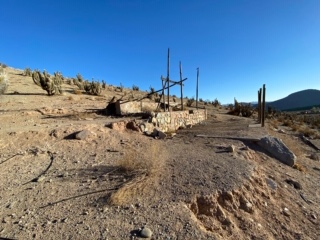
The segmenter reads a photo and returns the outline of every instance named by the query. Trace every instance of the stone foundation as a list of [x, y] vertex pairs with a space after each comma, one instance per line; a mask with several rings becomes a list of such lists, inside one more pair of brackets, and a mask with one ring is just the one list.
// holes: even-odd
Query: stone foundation
[[165, 132], [175, 131], [176, 130], [180, 128], [191, 127], [207, 119], [207, 113], [206, 109], [200, 109], [196, 110], [175, 111], [171, 112], [161, 112], [155, 113], [155, 117], [153, 117], [151, 121], [154, 125], [157, 128]]

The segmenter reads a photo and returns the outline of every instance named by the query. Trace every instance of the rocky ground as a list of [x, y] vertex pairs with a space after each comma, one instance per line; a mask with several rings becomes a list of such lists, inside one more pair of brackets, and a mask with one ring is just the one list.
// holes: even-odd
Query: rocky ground
[[[151, 138], [133, 130], [116, 131], [105, 126], [111, 122], [124, 120], [99, 114], [113, 96], [120, 93], [105, 90], [101, 97], [73, 93], [74, 86], [64, 85], [65, 93], [60, 96], [48, 97], [45, 91], [33, 84], [31, 77], [22, 76], [22, 71], [6, 68], [10, 84], [7, 94], [0, 96], [0, 177], [0, 237], [12, 239], [137, 239], [151, 235], [150, 239], [319, 239], [320, 233], [319, 219], [320, 211], [320, 162], [316, 160], [317, 152], [285, 127], [273, 128], [247, 127], [256, 120], [227, 115], [224, 109], [208, 108], [208, 120], [189, 129], [179, 130], [175, 136], [162, 140]], [[297, 168], [288, 167], [272, 157], [255, 143], [245, 139], [262, 137], [268, 134], [281, 138], [297, 156]], [[196, 137], [203, 134], [210, 137]]]

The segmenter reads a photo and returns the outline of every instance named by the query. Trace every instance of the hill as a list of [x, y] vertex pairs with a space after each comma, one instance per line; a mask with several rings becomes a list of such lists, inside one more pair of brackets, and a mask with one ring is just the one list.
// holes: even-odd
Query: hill
[[311, 89], [307, 89], [309, 90], [305, 90], [293, 93], [282, 99], [273, 102], [269, 102], [268, 101], [267, 106], [271, 106], [277, 109], [278, 110], [287, 110], [296, 109], [311, 108], [320, 104], [320, 92], [319, 90]]

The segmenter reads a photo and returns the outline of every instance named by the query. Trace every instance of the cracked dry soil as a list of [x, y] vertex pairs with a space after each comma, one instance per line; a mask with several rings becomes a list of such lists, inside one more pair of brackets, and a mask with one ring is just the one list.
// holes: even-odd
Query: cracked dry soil
[[[1, 168], [0, 197], [0, 237], [14, 239], [139, 239], [138, 229], [145, 226], [152, 230], [152, 239], [319, 239], [320, 234], [319, 219], [320, 212], [319, 163], [306, 157], [315, 151], [288, 131], [283, 136], [268, 128], [248, 128], [255, 120], [229, 116], [217, 108], [208, 109], [208, 120], [190, 129], [179, 130], [176, 136], [162, 140], [157, 140], [129, 130], [117, 131], [104, 127], [108, 123], [119, 119], [98, 115], [91, 109], [103, 109], [114, 93], [105, 91], [102, 97], [72, 94], [72, 86], [64, 85], [65, 95], [49, 97], [39, 88], [34, 85], [31, 78], [22, 76], [21, 71], [7, 68], [10, 84], [7, 94], [0, 97], [0, 164]], [[234, 137], [258, 138], [267, 134], [279, 135], [298, 156], [298, 163], [305, 167], [306, 171], [299, 171], [281, 163], [250, 141], [230, 139]], [[84, 140], [75, 139], [73, 134], [86, 129], [95, 134]], [[301, 189], [290, 185], [288, 179], [299, 182]], [[230, 144], [236, 147], [234, 152], [225, 151]], [[213, 138], [195, 137], [201, 134], [217, 137]]]

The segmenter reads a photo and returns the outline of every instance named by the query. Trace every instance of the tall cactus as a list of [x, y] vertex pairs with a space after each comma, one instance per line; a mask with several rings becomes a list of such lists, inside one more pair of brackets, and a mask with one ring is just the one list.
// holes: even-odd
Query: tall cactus
[[46, 90], [49, 96], [55, 95], [56, 94], [60, 94], [62, 93], [61, 86], [62, 82], [62, 78], [57, 73], [52, 79], [49, 74], [45, 71], [42, 74], [40, 71], [36, 70], [32, 73], [32, 77], [35, 84], [39, 86], [44, 90]]
[[8, 86], [8, 81], [7, 76], [3, 68], [1, 66], [0, 69], [0, 95], [4, 94], [7, 90]]

